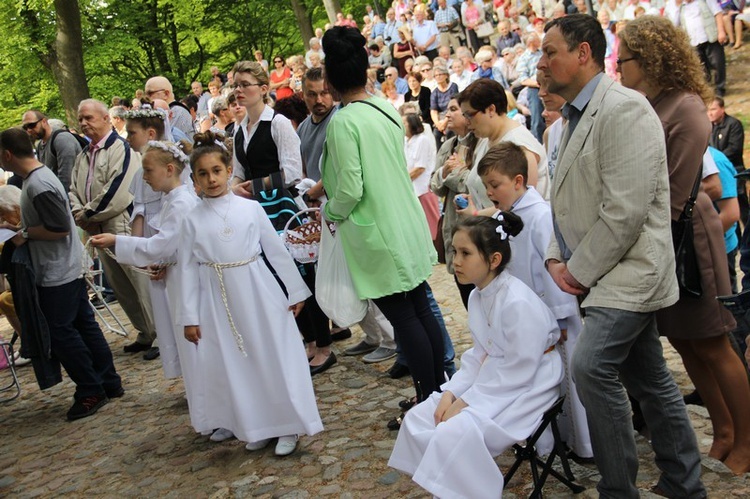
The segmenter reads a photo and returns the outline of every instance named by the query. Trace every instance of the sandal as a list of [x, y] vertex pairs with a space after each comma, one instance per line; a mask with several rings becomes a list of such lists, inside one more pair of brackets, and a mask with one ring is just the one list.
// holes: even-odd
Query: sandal
[[400, 416], [390, 420], [387, 424], [387, 428], [392, 431], [396, 431], [400, 429], [405, 413], [401, 413], [401, 415]]
[[412, 398], [405, 399], [399, 402], [398, 404], [401, 409], [405, 412], [412, 408], [412, 407], [416, 405], [417, 401], [416, 402], [416, 397], [412, 397]]

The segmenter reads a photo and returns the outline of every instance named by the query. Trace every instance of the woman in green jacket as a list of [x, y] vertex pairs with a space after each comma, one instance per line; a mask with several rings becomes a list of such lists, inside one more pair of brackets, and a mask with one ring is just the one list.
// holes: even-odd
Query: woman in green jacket
[[372, 299], [392, 324], [399, 343], [406, 357], [414, 383], [418, 402], [425, 399], [445, 381], [443, 370], [443, 342], [440, 328], [430, 308], [426, 294], [426, 280], [431, 273], [436, 256], [424, 214], [414, 192], [407, 170], [403, 147], [404, 131], [400, 117], [387, 101], [368, 95], [365, 90], [368, 63], [364, 39], [357, 29], [346, 27], [335, 27], [325, 33], [323, 45], [326, 56], [325, 65], [328, 83], [341, 94], [342, 109], [337, 112], [328, 125], [322, 161], [322, 180], [328, 199], [324, 209], [326, 218], [338, 223], [337, 237], [341, 237], [347, 262], [357, 292], [362, 299]]

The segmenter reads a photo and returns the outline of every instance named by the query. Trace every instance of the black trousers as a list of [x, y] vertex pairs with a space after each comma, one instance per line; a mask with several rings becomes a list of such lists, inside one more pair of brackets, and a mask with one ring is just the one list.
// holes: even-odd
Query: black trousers
[[393, 326], [396, 339], [406, 358], [414, 384], [418, 402], [425, 400], [433, 391], [439, 391], [439, 387], [445, 380], [443, 365], [444, 347], [441, 329], [430, 307], [426, 291], [426, 284], [423, 282], [412, 290], [374, 299], [373, 301]]
[[297, 264], [301, 275], [313, 295], [305, 301], [305, 305], [296, 319], [297, 325], [301, 332], [306, 343], [315, 342], [317, 347], [325, 347], [330, 346], [332, 342], [328, 318], [320, 308], [315, 298], [315, 263], [301, 265]]
[[715, 89], [717, 95], [723, 97], [726, 91], [726, 65], [724, 47], [718, 42], [705, 42], [696, 47], [708, 81], [711, 82], [713, 73], [713, 81]]

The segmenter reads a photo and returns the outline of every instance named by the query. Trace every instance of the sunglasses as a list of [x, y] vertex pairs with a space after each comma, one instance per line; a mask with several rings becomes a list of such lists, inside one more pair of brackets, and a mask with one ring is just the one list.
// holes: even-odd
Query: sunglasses
[[43, 120], [42, 119], [36, 120], [38, 121], [27, 123], [22, 125], [22, 129], [26, 131], [27, 131], [36, 127], [39, 122]]
[[274, 63], [281, 63], [284, 61], [280, 60], [274, 60]]

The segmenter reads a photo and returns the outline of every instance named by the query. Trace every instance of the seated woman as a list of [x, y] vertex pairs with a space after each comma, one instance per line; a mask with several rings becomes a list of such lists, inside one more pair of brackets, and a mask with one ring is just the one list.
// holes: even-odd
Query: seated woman
[[543, 414], [557, 399], [563, 374], [563, 360], [554, 348], [561, 334], [553, 314], [535, 293], [518, 279], [503, 271], [512, 256], [508, 236], [517, 235], [523, 226], [520, 218], [512, 213], [503, 213], [498, 218], [474, 217], [458, 224], [453, 236], [455, 274], [461, 283], [477, 286], [469, 298], [469, 324], [474, 344], [462, 357], [461, 368], [451, 380], [441, 386], [442, 394], [437, 391], [406, 414], [389, 462], [390, 466], [413, 475], [413, 480], [432, 494], [441, 497], [500, 497], [503, 487], [503, 475], [493, 459], [515, 443], [528, 437], [539, 425]]

